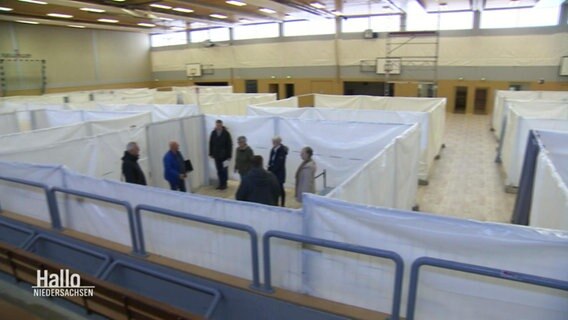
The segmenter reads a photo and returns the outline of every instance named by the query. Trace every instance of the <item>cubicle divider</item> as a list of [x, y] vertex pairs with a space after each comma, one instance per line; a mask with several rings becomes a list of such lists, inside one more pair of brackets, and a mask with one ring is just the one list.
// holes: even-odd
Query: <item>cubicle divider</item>
[[[490, 256], [492, 267], [509, 272], [532, 274], [560, 283], [568, 281], [565, 271], [568, 265], [562, 254], [568, 246], [568, 233], [552, 232], [543, 233], [532, 229], [488, 223], [483, 223], [380, 208], [356, 205], [313, 195], [305, 196], [303, 211], [220, 200], [212, 200], [202, 197], [108, 181], [103, 181], [70, 173], [66, 169], [58, 168], [64, 175], [65, 187], [51, 185], [44, 204], [51, 212], [50, 220], [55, 229], [64, 218], [60, 216], [62, 208], [84, 220], [88, 212], [97, 214], [97, 219], [113, 223], [117, 211], [106, 204], [137, 208], [124, 226], [130, 230], [130, 241], [118, 242], [131, 247], [138, 255], [147, 252], [194, 264], [203, 252], [216, 255], [222, 264], [231, 265], [237, 269], [213, 263], [197, 264], [207, 268], [250, 280], [252, 289], [261, 287], [259, 270], [264, 269], [264, 288], [269, 290], [273, 286], [367, 309], [391, 313], [395, 320], [399, 309], [405, 310], [404, 290], [408, 271], [401, 272], [402, 264], [409, 265], [425, 253], [438, 258], [482, 266]], [[421, 315], [434, 317], [461, 314], [456, 310], [469, 309], [468, 298], [477, 297], [477, 291], [466, 289], [475, 286], [483, 295], [487, 307], [510, 304], [508, 296], [521, 297], [521, 301], [562, 301], [565, 293], [527, 292], [522, 288], [494, 283], [472, 283], [470, 279], [449, 274], [433, 274], [429, 272], [425, 274], [430, 284], [420, 299], [427, 297], [427, 308], [421, 310]], [[237, 228], [239, 235], [232, 231], [212, 233], [213, 237], [203, 237], [215, 243], [208, 252], [194, 249], [194, 245], [202, 246], [204, 242], [198, 240], [211, 230], [210, 225]], [[558, 305], [528, 303], [527, 307], [533, 312], [542, 312], [543, 318], [558, 319]], [[460, 285], [464, 287], [444, 302], [445, 308], [435, 307], [441, 291], [452, 291]], [[56, 204], [55, 193], [71, 194], [69, 198], [63, 200], [77, 202], [76, 207]], [[394, 267], [383, 262], [361, 257], [361, 253], [395, 259]], [[116, 234], [93, 234], [115, 242], [125, 230], [115, 230]], [[265, 254], [256, 253], [257, 236], [263, 236]], [[6, 198], [0, 194], [0, 204], [4, 210], [14, 211], [5, 204]], [[198, 257], [183, 256], [184, 252], [197, 250]], [[192, 220], [198, 224], [187, 225], [178, 220]], [[285, 239], [298, 241], [304, 245], [291, 245]], [[4, 174], [11, 164], [0, 163]], [[87, 205], [86, 198], [103, 202]], [[166, 250], [180, 248], [174, 256]], [[512, 308], [509, 313], [515, 317], [519, 312]], [[268, 238], [280, 239], [268, 245]], [[325, 247], [320, 250], [313, 249], [313, 245]], [[182, 234], [189, 236], [191, 240], [180, 238]], [[62, 225], [77, 231], [76, 226]], [[350, 252], [337, 254], [336, 249]], [[17, 198], [25, 202], [24, 194]], [[249, 235], [243, 238], [242, 230]], [[49, 168], [37, 168], [44, 172]], [[239, 242], [247, 246], [239, 248]], [[501, 290], [494, 291], [497, 284]], [[90, 191], [82, 191], [88, 186]], [[465, 315], [464, 319], [474, 319]]]

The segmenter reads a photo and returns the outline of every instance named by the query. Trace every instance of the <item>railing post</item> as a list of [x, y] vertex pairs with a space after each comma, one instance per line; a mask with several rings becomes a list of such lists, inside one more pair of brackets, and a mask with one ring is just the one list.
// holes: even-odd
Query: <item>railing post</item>
[[45, 191], [48, 204], [48, 207], [51, 219], [52, 224], [52, 228], [59, 231], [63, 229], [62, 228], [60, 217], [60, 213], [54, 188], [48, 189], [46, 187]]
[[268, 232], [264, 235], [263, 240], [263, 256], [264, 278], [264, 286], [263, 290], [270, 293], [274, 292], [274, 290], [271, 285], [271, 270], [270, 247], [270, 240], [271, 236]]

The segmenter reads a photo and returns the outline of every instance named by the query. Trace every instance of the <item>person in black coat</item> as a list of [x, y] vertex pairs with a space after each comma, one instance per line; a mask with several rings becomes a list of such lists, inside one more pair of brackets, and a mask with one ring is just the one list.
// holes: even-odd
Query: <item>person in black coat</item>
[[280, 188], [281, 206], [284, 207], [285, 205], [285, 192], [284, 185], [286, 178], [286, 159], [288, 152], [288, 147], [282, 144], [282, 140], [279, 136], [275, 136], [272, 140], [273, 146], [270, 153], [270, 157], [269, 161], [268, 170], [274, 174], [278, 180], [280, 184]]
[[215, 160], [216, 169], [219, 182], [217, 189], [224, 190], [227, 188], [228, 172], [228, 168], [229, 162], [232, 156], [232, 139], [230, 134], [221, 120], [216, 120], [215, 129], [211, 133], [209, 143], [209, 156]]
[[252, 157], [251, 162], [251, 168], [247, 174], [243, 178], [235, 196], [237, 200], [246, 201], [276, 206], [278, 203], [278, 196], [280, 193], [280, 185], [274, 174], [263, 169], [263, 158], [258, 155]]
[[122, 173], [127, 183], [130, 183], [142, 185], [146, 185], [146, 181], [145, 176], [138, 163], [139, 155], [140, 150], [136, 142], [129, 142], [122, 158]]

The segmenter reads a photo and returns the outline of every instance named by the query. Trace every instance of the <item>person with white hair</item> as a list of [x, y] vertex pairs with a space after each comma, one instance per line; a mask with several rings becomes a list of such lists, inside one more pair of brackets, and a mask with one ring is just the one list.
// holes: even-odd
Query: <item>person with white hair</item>
[[288, 147], [282, 144], [282, 140], [280, 136], [276, 136], [272, 138], [273, 149], [271, 149], [268, 168], [268, 171], [272, 172], [277, 178], [281, 188], [280, 189], [281, 206], [284, 207], [285, 205], [285, 192], [284, 185], [286, 177], [286, 159], [288, 152]]
[[136, 142], [129, 142], [126, 147], [126, 150], [122, 158], [122, 173], [126, 183], [130, 183], [142, 185], [146, 185], [146, 179], [144, 174], [138, 163], [140, 149]]
[[186, 188], [184, 179], [187, 177], [185, 168], [185, 164], [183, 156], [179, 150], [179, 144], [175, 141], [171, 141], [169, 144], [169, 151], [165, 154], [163, 158], [164, 172], [164, 178], [169, 182], [171, 190], [178, 190], [182, 192], [186, 192]]

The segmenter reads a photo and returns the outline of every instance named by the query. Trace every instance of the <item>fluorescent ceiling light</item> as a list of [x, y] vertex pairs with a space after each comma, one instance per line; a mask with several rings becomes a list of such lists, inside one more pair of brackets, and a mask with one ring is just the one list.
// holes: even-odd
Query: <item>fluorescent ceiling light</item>
[[314, 2], [310, 3], [311, 6], [318, 9], [324, 9], [326, 6], [323, 4], [319, 2]]
[[85, 26], [79, 25], [67, 25], [68, 27], [77, 28], [85, 28]]
[[35, 25], [39, 24], [38, 22], [25, 20], [16, 20], [16, 22], [27, 24], [31, 24]]
[[98, 13], [102, 13], [106, 12], [106, 11], [102, 9], [93, 8], [83, 7], [85, 8], [80, 8], [81, 11], [91, 12]]
[[112, 19], [99, 19], [96, 21], [110, 23], [115, 23], [119, 22], [118, 20]]
[[246, 6], [247, 4], [243, 2], [240, 1], [230, 0], [225, 2], [228, 4], [229, 4], [237, 6]]
[[172, 10], [179, 12], [186, 13], [190, 13], [194, 12], [194, 10], [185, 8], [173, 8]]
[[157, 26], [155, 24], [147, 23], [138, 23], [137, 25], [145, 27], [153, 27]]
[[164, 9], [168, 10], [166, 9], [172, 9], [172, 7], [167, 5], [157, 4], [150, 4], [149, 6], [156, 8]]
[[241, 23], [251, 23], [252, 21], [248, 19], [244, 18], [240, 18], [239, 21]]
[[37, 4], [46, 5], [47, 3], [47, 2], [35, 0], [20, 0], [18, 1], [23, 2]]
[[210, 14], [209, 16], [213, 18], [224, 19], [228, 18], [227, 17], [226, 15], [218, 14]]
[[5, 7], [0, 7], [0, 11], [4, 11], [6, 12], [11, 11], [14, 9]]
[[56, 13], [48, 13], [47, 16], [61, 18], [73, 18], [73, 16], [71, 15]]
[[182, 31], [186, 29], [182, 27], [181, 27], [171, 27], [170, 30], [175, 31]]
[[260, 8], [259, 11], [270, 14], [272, 14], [276, 13], [276, 11], [268, 8]]
[[339, 16], [343, 15], [344, 14], [340, 11], [336, 10], [333, 10], [331, 11], [334, 15]]
[[126, 0], [112, 0], [115, 2], [123, 2]]

